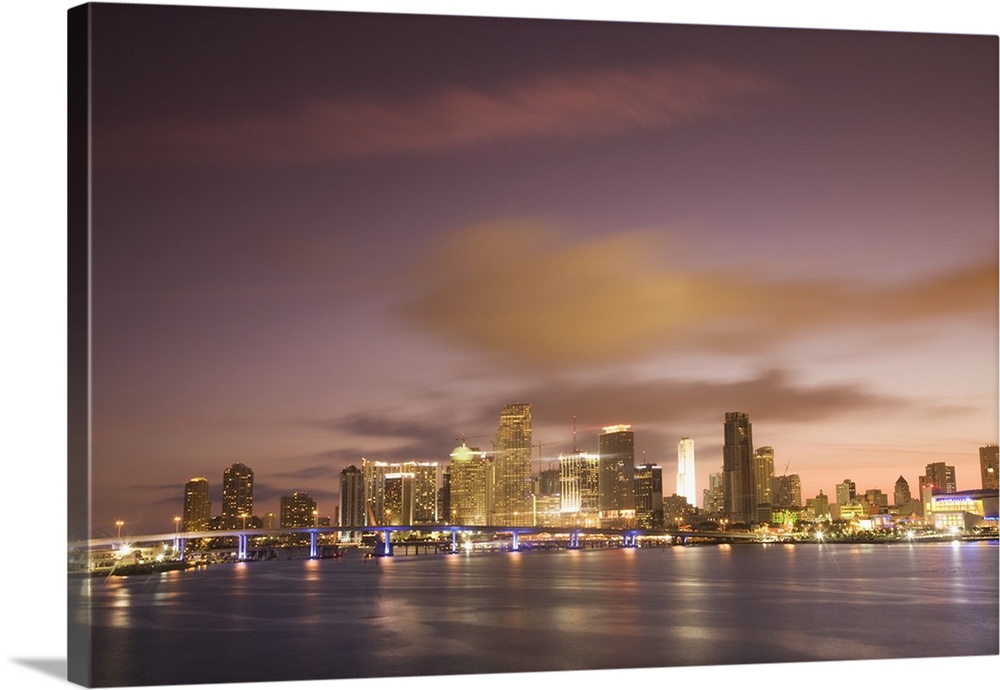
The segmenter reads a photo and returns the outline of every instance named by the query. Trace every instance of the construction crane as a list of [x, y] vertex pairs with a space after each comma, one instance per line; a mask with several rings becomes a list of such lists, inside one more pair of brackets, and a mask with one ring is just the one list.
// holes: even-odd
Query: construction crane
[[553, 442], [540, 442], [532, 445], [533, 447], [537, 447], [539, 452], [538, 455], [538, 477], [540, 478], [542, 470], [542, 450], [543, 446], [554, 445], [556, 444]]
[[468, 436], [463, 434], [459, 437], [455, 437], [454, 440], [461, 441], [464, 445], [467, 439], [479, 438], [485, 435], [480, 435]]

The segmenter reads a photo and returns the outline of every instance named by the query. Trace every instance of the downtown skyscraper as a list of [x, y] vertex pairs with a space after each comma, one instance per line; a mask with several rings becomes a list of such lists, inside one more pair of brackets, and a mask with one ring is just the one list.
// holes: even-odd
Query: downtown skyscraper
[[208, 530], [211, 519], [211, 503], [209, 483], [205, 477], [197, 477], [192, 479], [185, 484], [182, 526], [184, 531], [201, 531]]
[[[635, 467], [636, 505], [636, 523], [638, 527], [652, 528], [662, 527], [664, 518], [664, 502], [662, 482], [662, 469], [657, 465], [646, 463]], [[688, 503], [694, 505], [689, 498]]]
[[635, 488], [634, 479], [635, 453], [634, 433], [626, 423], [604, 427], [598, 439], [600, 508], [602, 526], [613, 527], [624, 527], [632, 525], [635, 519]]
[[449, 485], [450, 501], [448, 515], [442, 516], [449, 524], [472, 525], [488, 525], [492, 501], [493, 479], [493, 461], [477, 447], [471, 449], [464, 443], [451, 452], [451, 463], [449, 467]]
[[564, 526], [575, 526], [596, 527], [600, 526], [600, 500], [599, 485], [600, 463], [599, 455], [576, 450], [572, 453], [559, 453], [560, 509]]
[[754, 496], [753, 500], [756, 512], [755, 522], [770, 522], [772, 511], [772, 484], [774, 477], [774, 449], [770, 446], [764, 446], [754, 450], [753, 462], [752, 467]]
[[725, 416], [724, 429], [723, 470], [724, 513], [732, 521], [738, 523], [753, 523], [756, 519], [756, 510], [752, 466], [753, 455], [752, 428], [748, 415], [741, 412], [727, 412]]
[[933, 495], [944, 493], [955, 493], [957, 489], [955, 473], [955, 467], [944, 462], [934, 462], [926, 465], [925, 471], [925, 475], [922, 479], [921, 484], [931, 486]]
[[494, 464], [493, 517], [492, 523], [501, 526], [530, 526], [533, 520], [531, 450], [531, 404], [506, 404], [501, 412], [495, 440]]
[[694, 443], [692, 439], [684, 436], [678, 444], [678, 459], [676, 485], [676, 494], [685, 498], [690, 505], [697, 507], [698, 499], [696, 485]]
[[997, 490], [1000, 485], [1000, 477], [998, 477], [998, 461], [1000, 461], [1000, 447], [997, 445], [989, 445], [979, 448], [982, 484], [982, 489], [990, 489]]
[[290, 495], [283, 495], [280, 499], [280, 527], [297, 528], [315, 526], [317, 522], [317, 502], [308, 493], [298, 491]]
[[404, 525], [436, 522], [438, 518], [438, 506], [437, 463], [422, 463], [410, 461], [401, 463], [376, 461], [363, 458], [361, 471], [364, 496], [365, 525]]
[[245, 526], [247, 521], [253, 514], [253, 494], [254, 474], [252, 469], [242, 463], [235, 463], [224, 471], [223, 484], [222, 522], [225, 527], [231, 529]]
[[359, 527], [366, 525], [365, 518], [364, 485], [362, 472], [355, 465], [351, 465], [340, 472], [340, 526], [351, 527]]

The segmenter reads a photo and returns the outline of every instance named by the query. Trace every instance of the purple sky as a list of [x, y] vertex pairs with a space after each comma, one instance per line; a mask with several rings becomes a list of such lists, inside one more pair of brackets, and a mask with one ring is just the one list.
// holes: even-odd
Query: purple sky
[[111, 534], [119, 517], [135, 532], [170, 531], [189, 477], [208, 477], [219, 513], [222, 471], [236, 461], [256, 472], [255, 512], [278, 511], [278, 496], [303, 489], [318, 499], [321, 515], [334, 513], [340, 469], [361, 459], [446, 461], [459, 436], [488, 449], [503, 404], [529, 401], [545, 465], [571, 446], [574, 416], [581, 448], [595, 450], [600, 425], [633, 423], [638, 451], [664, 468], [666, 494], [673, 492], [678, 439], [694, 438], [699, 492], [722, 463], [722, 423], [727, 410], [750, 414], [755, 444], [775, 446], [775, 471], [800, 474], [805, 498], [846, 479], [889, 493], [900, 474], [914, 487], [928, 462], [955, 464], [959, 488], [979, 488], [978, 446], [997, 442], [997, 39], [975, 36], [215, 9], [121, 7], [96, 7], [94, 32], [93, 441], [94, 535]]

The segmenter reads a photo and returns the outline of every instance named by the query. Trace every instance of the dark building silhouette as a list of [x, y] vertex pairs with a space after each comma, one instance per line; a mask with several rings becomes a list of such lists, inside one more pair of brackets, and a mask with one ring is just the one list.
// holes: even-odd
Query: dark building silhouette
[[987, 445], [979, 449], [982, 480], [982, 488], [996, 490], [1000, 488], [998, 472], [998, 460], [1000, 460], [1000, 447], [997, 445]]
[[932, 495], [944, 493], [955, 493], [957, 490], [955, 472], [955, 467], [942, 462], [932, 463], [927, 465], [925, 471], [926, 482], [932, 486]]
[[365, 516], [364, 487], [363, 473], [357, 466], [352, 465], [341, 471], [340, 478], [340, 526], [349, 527], [359, 527], [366, 525]]
[[912, 497], [909, 485], [905, 478], [901, 475], [896, 481], [894, 488], [894, 505], [898, 508], [908, 507], [912, 501]]
[[636, 467], [634, 472], [636, 509], [636, 520], [638, 527], [653, 528], [664, 526], [664, 503], [662, 479], [662, 470], [660, 466], [648, 463]]
[[441, 521], [447, 524], [451, 519], [452, 514], [451, 501], [451, 473], [450, 466], [445, 466], [442, 470], [442, 484], [438, 491], [438, 496], [439, 516]]
[[560, 473], [558, 469], [548, 469], [540, 472], [538, 482], [538, 491], [539, 495], [547, 496], [558, 495], [560, 492]]
[[776, 476], [772, 484], [772, 494], [773, 504], [775, 508], [798, 508], [803, 506], [801, 491], [801, 480], [799, 474]]
[[754, 499], [754, 485], [752, 473], [752, 427], [747, 414], [740, 412], [729, 412], [725, 414], [723, 460], [723, 476], [724, 512], [733, 523], [753, 523], [756, 519], [756, 505]]

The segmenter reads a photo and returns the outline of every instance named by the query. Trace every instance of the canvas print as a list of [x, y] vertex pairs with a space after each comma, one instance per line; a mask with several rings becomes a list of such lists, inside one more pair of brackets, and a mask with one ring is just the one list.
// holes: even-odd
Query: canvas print
[[70, 681], [91, 687], [418, 677], [940, 657], [995, 657], [998, 653], [998, 39], [987, 35], [95, 3], [69, 10], [69, 451], [68, 628]]

